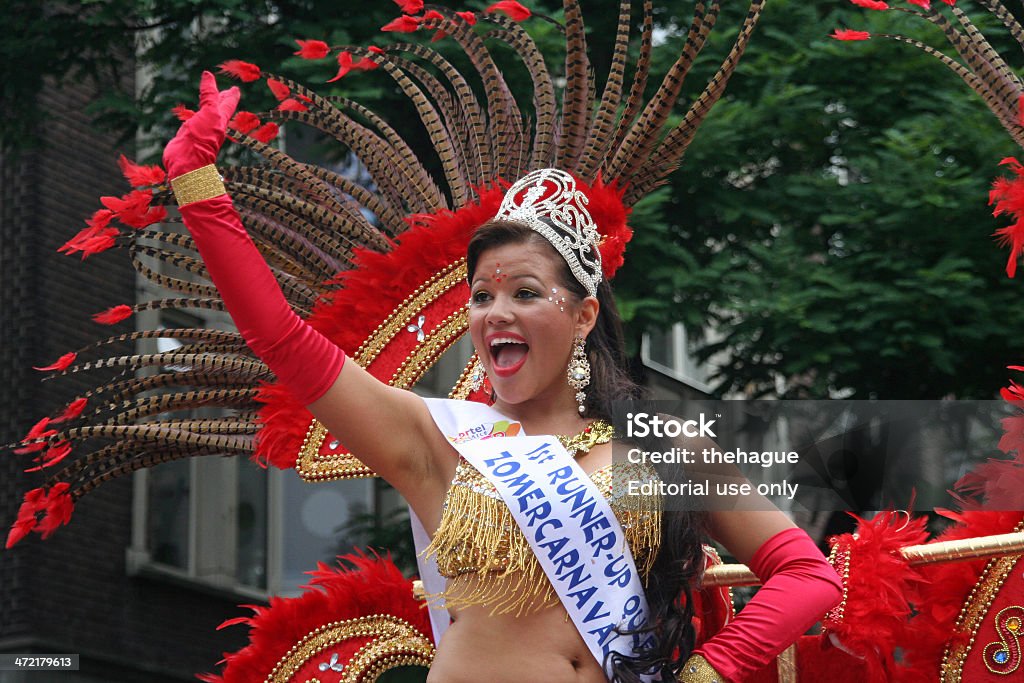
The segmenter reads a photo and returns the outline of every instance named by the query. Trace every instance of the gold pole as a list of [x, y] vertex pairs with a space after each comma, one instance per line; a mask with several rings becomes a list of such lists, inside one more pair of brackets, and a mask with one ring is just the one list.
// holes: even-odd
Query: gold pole
[[[912, 566], [941, 562], [1024, 554], [1024, 532], [1011, 533], [902, 547], [901, 552]], [[760, 585], [760, 581], [744, 564], [724, 564], [707, 568], [702, 583], [702, 588]]]

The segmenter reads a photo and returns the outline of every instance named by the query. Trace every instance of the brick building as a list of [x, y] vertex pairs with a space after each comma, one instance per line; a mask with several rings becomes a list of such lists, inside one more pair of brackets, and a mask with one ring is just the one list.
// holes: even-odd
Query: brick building
[[[54, 673], [0, 671], [0, 681], [192, 681], [196, 672], [210, 671], [222, 652], [244, 644], [244, 629], [216, 632], [215, 627], [226, 617], [239, 615], [236, 595], [222, 595], [129, 571], [126, 550], [131, 545], [133, 490], [131, 477], [104, 484], [77, 507], [72, 524], [44, 543], [34, 535], [11, 550], [0, 550], [0, 653], [76, 653], [81, 655], [80, 671]], [[100, 195], [121, 194], [127, 189], [116, 164], [117, 154], [132, 150], [112, 148], [109, 138], [91, 127], [84, 111], [95, 93], [95, 86], [70, 83], [57, 88], [47, 87], [40, 95], [43, 108], [52, 115], [45, 125], [45, 147], [18, 157], [0, 157], [0, 407], [0, 444], [16, 441], [41, 417], [53, 413], [89, 387], [84, 378], [58, 382], [41, 382], [44, 373], [31, 370], [101, 337], [105, 331], [89, 319], [91, 314], [135, 299], [136, 277], [123, 252], [98, 254], [84, 263], [56, 251], [97, 207]], [[6, 529], [14, 519], [23, 493], [44, 481], [40, 473], [24, 474], [24, 459], [5, 452], [0, 459], [0, 521]]]

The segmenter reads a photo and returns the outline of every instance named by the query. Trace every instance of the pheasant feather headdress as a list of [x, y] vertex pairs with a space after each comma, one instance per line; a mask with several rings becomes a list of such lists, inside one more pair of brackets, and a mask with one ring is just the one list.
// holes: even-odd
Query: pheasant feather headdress
[[[754, 0], [725, 59], [676, 124], [669, 123], [687, 76], [719, 16], [720, 2], [697, 2], [680, 54], [648, 100], [654, 22], [650, 0], [643, 2], [638, 56], [630, 68], [631, 1], [620, 2], [611, 66], [600, 93], [589, 61], [582, 12], [577, 0], [564, 0], [565, 67], [553, 76], [539, 47], [520, 23], [530, 12], [516, 2], [500, 2], [477, 14], [407, 1], [408, 14], [383, 27], [392, 32], [431, 31], [455, 43], [472, 66], [463, 70], [431, 46], [407, 41], [376, 47], [330, 47], [318, 41], [299, 41], [301, 57], [338, 59], [338, 79], [352, 70], [373, 70], [391, 81], [412, 104], [431, 147], [420, 155], [379, 113], [345, 97], [325, 97], [293, 81], [233, 59], [221, 69], [245, 81], [266, 81], [280, 105], [260, 115], [241, 111], [231, 122], [233, 140], [262, 159], [258, 166], [220, 165], [225, 183], [252, 238], [272, 268], [292, 308], [379, 379], [410, 388], [467, 329], [464, 250], [474, 230], [497, 213], [506, 185], [533, 170], [553, 166], [572, 173], [599, 230], [603, 276], [613, 276], [631, 233], [625, 222], [631, 206], [663, 182], [678, 165], [698, 128], [725, 89], [761, 14], [764, 0]], [[317, 480], [371, 474], [316, 422], [233, 332], [196, 328], [144, 330], [113, 336], [65, 356], [44, 370], [57, 374], [108, 373], [57, 417], [42, 419], [16, 449], [49, 475], [45, 485], [28, 493], [7, 542], [9, 546], [34, 530], [47, 535], [70, 518], [74, 500], [109, 479], [164, 462], [199, 455], [248, 455]], [[125, 249], [139, 274], [169, 292], [165, 298], [114, 307], [95, 318], [114, 325], [143, 310], [224, 310], [189, 237], [158, 225], [170, 223], [164, 206], [173, 202], [162, 169], [122, 162], [125, 175], [136, 189], [122, 198], [104, 198], [104, 207], [61, 250], [85, 256], [111, 248]], [[330, 169], [298, 161], [268, 144], [285, 122], [315, 128], [358, 159], [370, 182], [359, 183]], [[532, 106], [523, 109], [492, 54], [511, 49], [532, 82]], [[123, 356], [103, 353], [117, 341], [174, 340], [173, 350]], [[220, 417], [180, 416], [196, 407], [225, 409]], [[465, 372], [452, 395], [471, 399]]]

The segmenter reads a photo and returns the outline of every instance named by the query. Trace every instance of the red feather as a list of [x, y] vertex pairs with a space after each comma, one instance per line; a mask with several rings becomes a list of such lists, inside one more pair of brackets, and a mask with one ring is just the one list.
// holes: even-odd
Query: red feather
[[858, 518], [857, 532], [853, 535], [847, 534], [832, 539], [833, 544], [840, 543], [850, 548], [849, 578], [846, 584], [846, 601], [841, 620], [829, 612], [823, 624], [839, 638], [843, 648], [864, 660], [869, 681], [887, 681], [895, 665], [893, 644], [905, 629], [912, 612], [910, 604], [921, 582], [920, 575], [898, 551], [903, 546], [923, 543], [927, 538], [926, 517], [903, 519], [896, 511], [881, 512], [870, 520]]
[[491, 5], [484, 11], [488, 13], [503, 12], [513, 20], [519, 22], [531, 17], [531, 11], [520, 3], [513, 0], [502, 0]]
[[5, 548], [10, 549], [28, 535], [35, 529], [37, 521], [35, 515], [23, 518], [19, 516], [12, 526], [6, 540]]
[[833, 34], [830, 37], [837, 40], [844, 41], [861, 41], [870, 39], [870, 33], [866, 31], [861, 31], [845, 29], [835, 29]]
[[266, 144], [276, 138], [279, 132], [279, 128], [277, 124], [272, 122], [268, 122], [250, 133], [252, 137]]
[[339, 68], [335, 76], [326, 82], [334, 82], [342, 78], [351, 70], [353, 65], [351, 52], [346, 51], [340, 51], [336, 57]]
[[51, 487], [47, 493], [44, 511], [44, 517], [40, 520], [37, 529], [44, 540], [50, 537], [60, 526], [65, 525], [70, 521], [74, 507], [69, 490], [71, 485], [66, 482], [60, 482]]
[[132, 187], [142, 187], [158, 185], [164, 182], [166, 178], [166, 172], [158, 165], [143, 166], [137, 164], [130, 160], [123, 154], [121, 154], [118, 161], [119, 166], [124, 176]]
[[229, 123], [229, 127], [242, 133], [248, 133], [257, 128], [261, 123], [259, 118], [253, 113], [246, 111], [238, 111]]
[[589, 201], [587, 208], [598, 227], [600, 235], [599, 248], [602, 258], [602, 266], [603, 276], [607, 279], [613, 278], [619, 267], [623, 266], [625, 249], [633, 234], [627, 223], [628, 216], [632, 211], [623, 205], [622, 198], [625, 189], [618, 187], [617, 180], [607, 185], [599, 175], [593, 185], [585, 191]]
[[417, 31], [422, 20], [410, 16], [404, 15], [383, 26], [380, 30], [384, 32], [395, 32], [408, 33]]
[[171, 109], [171, 113], [175, 115], [176, 118], [183, 122], [188, 120], [194, 116], [196, 112], [193, 110], [188, 108], [183, 104], [179, 104]]
[[281, 102], [277, 109], [281, 111], [308, 111], [308, 107], [297, 99], [295, 98], [287, 98]]
[[360, 61], [352, 65], [352, 69], [355, 70], [369, 71], [377, 68], [381, 65], [367, 57], [363, 57]]
[[219, 65], [220, 72], [227, 75], [238, 79], [244, 82], [251, 82], [259, 79], [262, 75], [260, 68], [257, 65], [240, 60], [229, 60]]
[[134, 312], [131, 306], [122, 304], [110, 308], [100, 313], [93, 315], [92, 318], [95, 322], [107, 325], [115, 324], [124, 320], [131, 316]]
[[55, 434], [56, 434], [56, 430], [48, 430], [47, 428], [52, 420], [48, 417], [44, 417], [33, 426], [22, 440], [22, 442], [37, 439], [46, 438]]
[[1006, 270], [1008, 277], [1015, 277], [1018, 255], [1024, 253], [1024, 167], [1014, 158], [1005, 158], [999, 163], [1010, 167], [1016, 177], [1011, 178], [1001, 177], [994, 180], [989, 195], [989, 205], [995, 205], [993, 216], [1008, 214], [1015, 221], [1010, 225], [996, 230], [995, 235], [1000, 246], [1010, 245], [1010, 250]]
[[75, 243], [75, 250], [81, 250], [83, 260], [88, 257], [102, 252], [108, 250], [116, 245], [116, 237], [120, 234], [116, 228], [106, 228], [98, 233], [90, 235]]
[[81, 230], [73, 237], [64, 244], [58, 248], [58, 252], [65, 253], [69, 255], [78, 252], [83, 252], [83, 258], [111, 247], [115, 245], [115, 239], [120, 232], [115, 228], [108, 227], [110, 221], [114, 216], [113, 212], [107, 209], [98, 209], [87, 222], [87, 227]]
[[1015, 452], [1024, 453], [1024, 415], [1003, 418], [1001, 422], [1004, 432], [998, 444], [998, 448], [1005, 453]]
[[885, 10], [889, 9], [889, 5], [885, 2], [874, 0], [849, 0], [854, 4], [860, 7], [873, 10]]
[[280, 101], [286, 99], [290, 94], [290, 88], [283, 83], [273, 78], [267, 78], [267, 85], [276, 99]]
[[50, 446], [45, 453], [35, 459], [39, 464], [35, 467], [27, 469], [24, 472], [32, 472], [41, 470], [55, 465], [62, 461], [71, 453], [72, 449], [71, 444], [67, 441], [62, 441]]
[[70, 403], [59, 417], [51, 420], [51, 424], [61, 423], [78, 417], [83, 412], [88, 400], [87, 398], [78, 398]]
[[37, 513], [44, 509], [46, 500], [45, 489], [37, 488], [29, 491], [24, 495], [22, 503], [17, 514], [16, 520], [9, 533], [6, 544], [6, 548], [10, 548], [36, 528], [37, 524]]
[[[292, 598], [271, 597], [269, 606], [245, 606], [253, 611], [253, 616], [230, 619], [221, 625], [249, 624], [249, 644], [238, 652], [225, 654], [226, 665], [220, 675], [206, 674], [199, 678], [212, 683], [247, 683], [266, 679], [277, 664], [295, 645], [313, 631], [329, 623], [378, 614], [393, 615], [409, 622], [427, 638], [431, 634], [428, 612], [413, 598], [411, 581], [405, 578], [389, 558], [354, 554], [339, 557], [352, 568], [343, 564], [335, 569], [319, 562], [317, 570], [308, 573], [313, 577], [302, 596]], [[367, 642], [367, 637], [356, 637], [335, 646], [330, 652], [338, 654], [340, 662], [345, 663]]]
[[131, 227], [140, 229], [167, 219], [166, 207], [160, 206], [150, 206], [153, 196], [152, 190], [135, 190], [119, 198], [110, 196], [101, 197], [101, 202], [122, 222]]
[[48, 366], [40, 367], [33, 367], [33, 369], [40, 371], [62, 371], [66, 369], [75, 361], [77, 354], [72, 352], [70, 352], [63, 355], [56, 361]]
[[424, 9], [424, 4], [423, 0], [394, 0], [396, 4], [400, 7], [401, 11], [406, 14], [417, 14]]
[[320, 59], [326, 57], [329, 52], [329, 45], [323, 41], [317, 40], [304, 40], [298, 39], [295, 41], [301, 49], [293, 54], [299, 56], [303, 59], [312, 60]]

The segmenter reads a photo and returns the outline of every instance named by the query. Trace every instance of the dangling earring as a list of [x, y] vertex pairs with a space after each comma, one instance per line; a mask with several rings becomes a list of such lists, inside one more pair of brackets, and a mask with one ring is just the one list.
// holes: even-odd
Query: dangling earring
[[482, 390], [486, 377], [486, 372], [478, 356], [474, 354], [474, 364], [469, 376], [469, 384], [471, 391], [476, 392]]
[[589, 385], [591, 377], [591, 370], [585, 348], [585, 340], [578, 335], [573, 342], [572, 355], [567, 369], [568, 384], [577, 391], [575, 398], [578, 404], [578, 410], [581, 416], [585, 413], [586, 395], [584, 389]]

